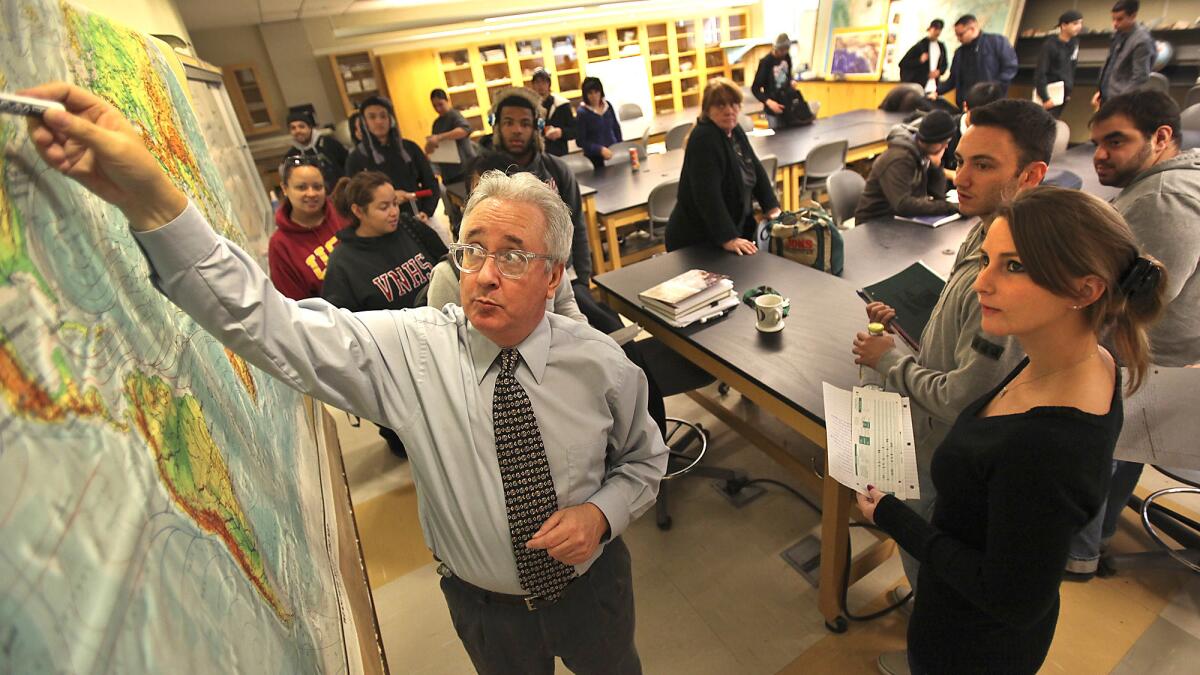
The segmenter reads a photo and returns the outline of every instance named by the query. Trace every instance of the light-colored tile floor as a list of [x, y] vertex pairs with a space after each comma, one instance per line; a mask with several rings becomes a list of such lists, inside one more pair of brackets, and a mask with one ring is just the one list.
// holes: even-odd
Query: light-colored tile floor
[[[687, 478], [671, 483], [672, 529], [664, 533], [655, 526], [653, 510], [634, 522], [624, 536], [632, 552], [637, 616], [637, 642], [646, 674], [872, 673], [874, 658], [881, 650], [903, 648], [904, 620], [894, 614], [867, 624], [852, 623], [847, 635], [830, 635], [816, 606], [816, 590], [783, 560], [779, 553], [807, 535], [819, 533], [819, 515], [800, 500], [779, 488], [769, 487], [764, 496], [740, 509], [731, 505], [704, 479]], [[470, 663], [449, 620], [435, 570], [415, 524], [415, 499], [407, 464], [392, 459], [370, 422], [350, 429], [343, 412], [334, 414], [338, 422], [386, 653], [393, 672], [438, 675], [472, 672]], [[1117, 672], [1194, 672], [1170, 669], [1196, 663], [1191, 645], [1164, 653], [1158, 645], [1182, 635], [1200, 644], [1200, 580], [1175, 572], [1129, 575], [1064, 588], [1064, 611], [1054, 651], [1043, 672], [1104, 672], [1122, 662]], [[683, 396], [668, 400], [668, 414], [702, 422], [713, 434], [707, 463], [742, 469], [752, 476], [790, 481], [784, 470]], [[862, 615], [883, 605], [885, 590], [904, 580], [898, 557], [894, 557], [849, 590], [848, 606]], [[763, 430], [803, 457], [816, 451], [774, 419], [740, 402], [734, 393], [730, 399]], [[1135, 551], [1145, 543], [1131, 518], [1113, 545]], [[1141, 485], [1151, 490], [1162, 486], [1166, 479], [1148, 470]], [[874, 539], [857, 528], [851, 532], [855, 550], [860, 550]]]

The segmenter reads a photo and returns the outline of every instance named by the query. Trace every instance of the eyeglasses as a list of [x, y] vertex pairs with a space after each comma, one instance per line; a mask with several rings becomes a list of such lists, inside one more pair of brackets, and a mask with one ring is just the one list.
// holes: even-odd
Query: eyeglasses
[[472, 244], [451, 244], [449, 248], [454, 265], [463, 273], [475, 273], [480, 271], [489, 257], [493, 258], [497, 269], [502, 276], [512, 279], [519, 279], [528, 271], [530, 263], [536, 259], [552, 261], [553, 257], [549, 255], [534, 253], [517, 249], [504, 249], [494, 252], [490, 252], [482, 247]]

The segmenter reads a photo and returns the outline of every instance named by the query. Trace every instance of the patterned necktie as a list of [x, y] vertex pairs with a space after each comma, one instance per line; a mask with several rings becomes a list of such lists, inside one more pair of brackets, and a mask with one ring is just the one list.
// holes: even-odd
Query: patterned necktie
[[524, 545], [541, 526], [559, 507], [538, 423], [527, 394], [515, 377], [519, 354], [514, 348], [501, 350], [501, 369], [495, 384], [493, 403], [494, 435], [512, 543], [515, 555], [519, 581], [522, 587], [532, 595], [555, 601], [575, 574], [574, 568], [550, 557], [546, 549], [529, 549]]

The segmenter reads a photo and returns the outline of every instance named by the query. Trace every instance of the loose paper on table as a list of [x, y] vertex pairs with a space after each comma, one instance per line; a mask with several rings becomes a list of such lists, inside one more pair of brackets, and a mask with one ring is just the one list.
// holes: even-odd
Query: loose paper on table
[[849, 392], [823, 382], [824, 405], [827, 436], [827, 472], [840, 483], [866, 495], [868, 484], [902, 499], [916, 499], [920, 497], [914, 438], [909, 400], [898, 394], [856, 387]]

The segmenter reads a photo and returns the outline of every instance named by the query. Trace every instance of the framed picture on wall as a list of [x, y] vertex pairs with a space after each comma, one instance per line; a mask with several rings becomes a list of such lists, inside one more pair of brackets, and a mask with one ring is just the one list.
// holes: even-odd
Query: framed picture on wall
[[886, 26], [880, 26], [833, 29], [828, 60], [830, 76], [854, 80], [878, 80], [881, 73], [886, 44], [887, 34]]

